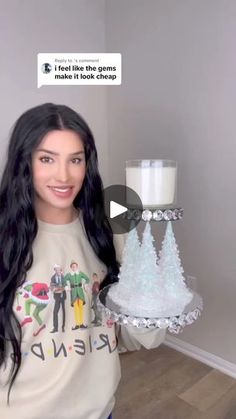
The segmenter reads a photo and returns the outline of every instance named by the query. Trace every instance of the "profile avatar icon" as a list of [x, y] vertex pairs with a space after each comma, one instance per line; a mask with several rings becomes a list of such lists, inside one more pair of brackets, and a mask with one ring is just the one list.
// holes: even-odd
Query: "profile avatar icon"
[[51, 72], [52, 68], [51, 64], [47, 63], [44, 63], [41, 67], [42, 72], [45, 74], [47, 74]]

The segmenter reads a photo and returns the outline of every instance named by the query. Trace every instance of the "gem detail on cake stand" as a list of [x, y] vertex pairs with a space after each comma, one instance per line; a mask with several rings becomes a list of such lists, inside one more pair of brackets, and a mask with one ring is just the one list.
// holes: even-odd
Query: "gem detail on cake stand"
[[99, 293], [97, 303], [98, 309], [108, 318], [114, 322], [121, 325], [125, 325], [134, 326], [138, 328], [145, 328], [154, 329], [158, 328], [163, 329], [167, 329], [170, 333], [177, 334], [181, 332], [185, 326], [189, 325], [199, 318], [203, 309], [203, 302], [201, 296], [197, 293], [193, 291], [193, 298], [190, 304], [186, 306], [183, 313], [177, 316], [165, 317], [154, 318], [138, 317], [125, 314], [119, 311], [119, 307], [114, 304], [109, 298], [109, 288], [114, 285], [110, 285], [106, 287]]

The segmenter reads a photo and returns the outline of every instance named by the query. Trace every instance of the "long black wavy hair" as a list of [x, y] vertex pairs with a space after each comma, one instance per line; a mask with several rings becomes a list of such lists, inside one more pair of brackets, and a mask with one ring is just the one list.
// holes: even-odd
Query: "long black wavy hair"
[[21, 365], [21, 348], [22, 334], [20, 324], [13, 310], [13, 305], [17, 289], [25, 282], [27, 272], [32, 265], [33, 261], [32, 245], [37, 234], [38, 228], [34, 205], [34, 194], [32, 170], [32, 153], [47, 133], [53, 130], [71, 130], [79, 135], [84, 145], [86, 162], [86, 173], [82, 188], [74, 200], [74, 207], [81, 210], [87, 237], [96, 255], [107, 267], [107, 274], [102, 283], [101, 288], [117, 280], [119, 268], [113, 243], [113, 233], [104, 211], [103, 188], [102, 181], [98, 171], [97, 152], [92, 132], [82, 117], [69, 107], [47, 103], [35, 107], [27, 111], [17, 120], [12, 132], [8, 148], [7, 162], [3, 174], [0, 186], [0, 323], [0, 368], [5, 365], [9, 351], [11, 352], [12, 366], [9, 377], [8, 402], [11, 389]]

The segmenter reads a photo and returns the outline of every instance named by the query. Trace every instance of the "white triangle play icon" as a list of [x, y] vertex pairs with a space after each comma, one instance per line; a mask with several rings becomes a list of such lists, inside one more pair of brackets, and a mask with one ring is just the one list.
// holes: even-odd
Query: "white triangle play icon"
[[112, 201], [110, 201], [110, 217], [111, 219], [117, 216], [122, 214], [128, 210], [128, 208], [125, 208], [127, 207], [121, 205], [116, 202]]

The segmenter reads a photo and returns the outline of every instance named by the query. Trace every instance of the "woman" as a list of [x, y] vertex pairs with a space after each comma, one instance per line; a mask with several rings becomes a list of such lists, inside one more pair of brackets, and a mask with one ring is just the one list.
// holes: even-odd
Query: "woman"
[[[84, 283], [92, 280], [93, 272], [97, 273], [101, 288], [116, 281], [119, 270], [111, 229], [104, 210], [102, 183], [98, 170], [97, 153], [92, 133], [84, 120], [74, 111], [66, 106], [47, 103], [28, 110], [16, 122], [9, 144], [7, 161], [0, 187], [0, 235], [1, 239], [0, 262], [0, 381], [1, 388], [0, 417], [10, 419], [16, 416], [20, 419], [106, 419], [112, 410], [114, 403], [114, 394], [120, 378], [120, 368], [117, 350], [117, 334], [123, 346], [129, 349], [140, 348], [140, 341], [145, 347], [156, 346], [164, 339], [164, 332], [159, 332], [150, 339], [150, 333], [128, 329], [117, 330], [103, 319], [100, 326], [92, 324], [93, 314], [91, 308], [91, 287]], [[83, 307], [78, 305], [78, 316], [83, 315], [83, 322], [75, 327], [75, 308], [64, 294], [73, 295], [74, 282], [69, 280], [72, 261], [76, 261], [86, 280], [75, 285], [85, 287], [83, 291]], [[55, 300], [51, 285], [55, 265], [60, 267], [61, 276], [55, 279], [58, 293], [63, 288], [65, 315], [62, 327], [55, 328]], [[61, 305], [57, 302], [57, 314]]]

